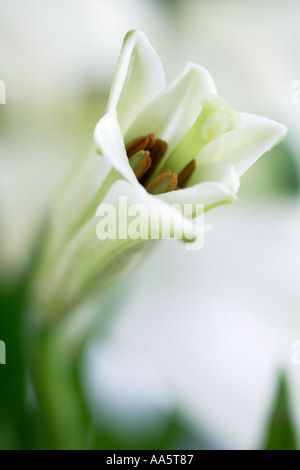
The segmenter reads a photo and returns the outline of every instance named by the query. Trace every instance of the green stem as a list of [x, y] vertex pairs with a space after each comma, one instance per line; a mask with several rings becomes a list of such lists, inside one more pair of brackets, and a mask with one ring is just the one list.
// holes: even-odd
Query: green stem
[[34, 345], [31, 356], [32, 372], [32, 377], [39, 409], [40, 419], [43, 424], [48, 446], [52, 449], [66, 450], [75, 449], [86, 449], [86, 438], [89, 422], [88, 415], [81, 392], [77, 377], [76, 362], [69, 354], [64, 339], [63, 329], [60, 327], [54, 329], [43, 331], [36, 336]]
[[0, 449], [11, 449], [26, 448], [29, 435], [25, 434], [25, 377], [24, 358], [22, 344], [22, 312], [24, 293], [24, 286], [21, 282], [12, 288], [5, 288], [0, 286], [0, 339], [5, 343], [6, 355], [6, 363], [0, 365]]

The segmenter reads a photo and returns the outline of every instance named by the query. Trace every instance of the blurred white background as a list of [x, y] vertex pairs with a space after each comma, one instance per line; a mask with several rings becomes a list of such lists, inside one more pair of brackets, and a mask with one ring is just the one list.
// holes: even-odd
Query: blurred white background
[[[143, 29], [160, 55], [169, 80], [179, 73], [187, 60], [203, 64], [214, 77], [219, 93], [236, 109], [260, 114], [285, 123], [289, 129], [289, 136], [281, 153], [267, 155], [243, 178], [239, 201], [233, 206], [219, 208], [207, 215], [206, 221], [213, 224], [213, 230], [206, 235], [204, 249], [199, 252], [188, 252], [177, 242], [163, 242], [133, 278], [131, 291], [119, 314], [112, 332], [112, 343], [98, 348], [108, 348], [106, 354], [94, 353], [91, 363], [90, 388], [97, 387], [113, 401], [120, 403], [123, 386], [129, 401], [138, 389], [143, 397], [146, 386], [145, 413], [149, 411], [152, 389], [154, 405], [160, 410], [174, 403], [196, 428], [204, 429], [225, 447], [250, 448], [260, 446], [274, 395], [278, 369], [285, 366], [290, 382], [295, 423], [300, 433], [300, 367], [291, 363], [291, 343], [300, 337], [299, 307], [300, 303], [300, 224], [299, 215], [300, 139], [299, 126], [300, 106], [292, 103], [292, 83], [300, 77], [299, 53], [300, 41], [299, 19], [300, 7], [298, 0], [225, 1], [167, 0], [40, 0], [0, 0], [0, 79], [7, 83], [7, 104], [0, 107], [0, 268], [3, 278], [17, 274], [22, 268], [53, 196], [68, 169], [91, 142], [94, 126], [103, 112], [124, 34], [131, 29]], [[140, 367], [149, 373], [143, 383], [138, 372], [130, 374], [131, 393], [126, 378], [116, 386], [115, 377], [122, 377], [117, 368], [135, 371]], [[103, 388], [97, 377], [98, 366], [100, 376], [109, 370]], [[133, 357], [145, 357], [139, 367]], [[124, 356], [122, 347], [132, 352]]]

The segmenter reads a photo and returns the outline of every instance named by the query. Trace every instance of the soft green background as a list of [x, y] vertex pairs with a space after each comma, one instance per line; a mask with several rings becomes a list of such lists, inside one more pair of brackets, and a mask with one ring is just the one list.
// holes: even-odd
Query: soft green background
[[[15, 404], [23, 391], [16, 370], [22, 367], [23, 355], [11, 330], [12, 316], [22, 310], [23, 291], [40, 231], [53, 197], [65, 175], [90, 144], [94, 126], [103, 113], [123, 36], [132, 28], [144, 30], [161, 57], [169, 80], [179, 73], [187, 60], [201, 63], [211, 72], [221, 95], [238, 110], [258, 113], [285, 123], [290, 130], [287, 140], [253, 166], [242, 179], [239, 201], [233, 206], [218, 208], [206, 218], [214, 227], [206, 236], [204, 249], [200, 253], [187, 252], [176, 242], [162, 242], [159, 248], [127, 282], [108, 294], [105, 305], [108, 321], [98, 322], [79, 362], [77, 380], [84, 384], [84, 393], [94, 419], [93, 429], [89, 429], [89, 443], [98, 448], [299, 448], [300, 416], [300, 367], [291, 362], [292, 342], [300, 338], [299, 304], [300, 260], [299, 238], [300, 140], [299, 126], [300, 106], [292, 103], [292, 83], [300, 78], [299, 53], [299, 3], [295, 0], [244, 1], [190, 0], [79, 0], [45, 1], [0, 0], [0, 79], [7, 83], [7, 105], [0, 105], [0, 306], [1, 310], [0, 337], [7, 345], [7, 365], [0, 365], [1, 395], [0, 447], [7, 448], [16, 440], [30, 447], [30, 433], [39, 435], [40, 425], [34, 418], [34, 397], [28, 388], [23, 399], [32, 401], [32, 415], [25, 417]], [[45, 429], [41, 434], [39, 447], [55, 446]], [[58, 393], [63, 397], [65, 385], [63, 379], [55, 379]], [[80, 314], [84, 316], [99, 306], [91, 305]], [[77, 412], [70, 405], [71, 423]]]

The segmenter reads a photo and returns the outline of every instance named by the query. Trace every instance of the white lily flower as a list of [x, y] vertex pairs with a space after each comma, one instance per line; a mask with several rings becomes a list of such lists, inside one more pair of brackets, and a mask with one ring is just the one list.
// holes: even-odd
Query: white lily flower
[[[128, 182], [136, 187], [140, 187], [126, 152], [134, 140], [153, 135], [167, 144], [167, 148], [158, 163], [152, 160], [156, 167], [152, 172], [152, 166], [141, 179], [144, 186], [155, 179], [160, 170], [169, 170], [178, 175], [193, 161], [193, 166], [188, 177], [176, 191], [159, 191], [158, 198], [170, 204], [198, 203], [204, 205], [206, 209], [222, 203], [235, 201], [239, 185], [239, 178], [258, 158], [278, 143], [285, 137], [287, 130], [284, 125], [257, 115], [236, 112], [218, 97], [214, 81], [206, 69], [193, 63], [188, 63], [181, 74], [167, 87], [160, 59], [143, 33], [138, 31], [130, 31], [125, 38], [109, 99], [107, 113], [98, 123], [95, 130], [95, 140], [102, 154], [109, 162]], [[140, 198], [146, 197], [146, 191], [137, 193]], [[151, 152], [146, 143], [142, 150]]]
[[[164, 72], [159, 57], [143, 33], [138, 31], [130, 31], [125, 38], [109, 99], [107, 112], [97, 124], [94, 135], [100, 158], [93, 148], [92, 156], [82, 161], [63, 189], [54, 208], [44, 258], [39, 276], [37, 293], [43, 305], [39, 310], [60, 314], [75, 305], [84, 297], [107, 286], [122, 270], [145, 243], [141, 238], [119, 237], [112, 239], [99, 240], [96, 235], [95, 213], [100, 214], [104, 204], [110, 203], [116, 209], [120, 207], [119, 196], [126, 196], [130, 204], [139, 204], [146, 208], [156, 207], [162, 219], [169, 219], [171, 223], [170, 237], [176, 237], [179, 230], [185, 241], [195, 241], [198, 236], [191, 218], [195, 218], [203, 211], [220, 204], [233, 202], [236, 198], [241, 176], [259, 157], [283, 139], [287, 131], [284, 125], [260, 116], [239, 113], [232, 109], [218, 96], [213, 79], [204, 67], [189, 62], [182, 72], [170, 85], [166, 86]], [[180, 210], [187, 204], [199, 205], [189, 215]], [[164, 238], [161, 225], [153, 238]], [[148, 239], [152, 237], [149, 227]]]

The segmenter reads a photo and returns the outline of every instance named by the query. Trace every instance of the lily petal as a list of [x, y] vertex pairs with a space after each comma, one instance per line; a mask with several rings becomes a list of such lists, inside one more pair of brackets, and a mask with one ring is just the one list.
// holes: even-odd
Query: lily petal
[[208, 206], [215, 206], [227, 202], [233, 202], [236, 196], [229, 189], [223, 185], [219, 183], [215, 182], [203, 182], [188, 188], [183, 189], [163, 194], [158, 196], [161, 199], [169, 204], [180, 204], [183, 208], [184, 204], [202, 204], [205, 206], [205, 210], [207, 210]]
[[241, 123], [240, 127], [233, 131], [225, 134], [221, 137], [208, 145], [200, 152], [196, 158], [197, 163], [220, 162], [233, 164], [238, 175], [241, 176], [258, 158], [271, 149], [282, 140], [283, 140], [287, 133], [287, 129], [285, 125], [261, 116], [247, 113], [241, 113]]
[[214, 182], [219, 183], [227, 188], [234, 195], [237, 193], [240, 185], [240, 180], [238, 175], [235, 169], [233, 164], [225, 163], [210, 163], [206, 164], [198, 165], [192, 175], [188, 182], [188, 186], [192, 186], [198, 183], [207, 182]]
[[152, 214], [154, 214], [154, 218], [158, 213], [160, 222], [170, 221], [170, 234], [167, 238], [176, 238], [176, 233], [182, 233], [184, 241], [193, 241], [195, 237], [195, 228], [191, 221], [186, 218], [179, 210], [171, 206], [166, 202], [157, 197], [150, 194], [140, 184], [138, 187], [134, 187], [126, 181], [122, 180], [117, 180], [112, 186], [103, 202], [113, 204], [114, 206], [121, 215], [125, 212], [119, 208], [120, 200], [120, 195], [126, 198], [126, 203], [128, 206], [140, 205], [141, 210], [147, 211], [149, 218], [149, 230], [148, 237], [152, 239], [166, 238], [166, 235], [162, 229], [162, 224], [153, 226]]
[[188, 63], [181, 74], [155, 99], [147, 106], [142, 111], [137, 117], [129, 129], [125, 136], [125, 142], [127, 143], [139, 136], [149, 134], [150, 132], [154, 133], [156, 137], [165, 140], [168, 144], [168, 150], [165, 155], [163, 162], [177, 145], [188, 131], [201, 111], [201, 101], [204, 95], [209, 94], [216, 94], [216, 88], [213, 79], [207, 70], [201, 66], [192, 63]]
[[108, 105], [108, 111], [117, 109], [120, 126], [124, 134], [133, 120], [143, 107], [147, 104], [165, 87], [165, 76], [162, 64], [156, 52], [146, 37], [145, 34], [139, 31], [129, 31], [125, 37], [122, 48], [117, 67], [117, 71], [111, 89]]
[[[181, 204], [182, 206], [185, 204], [203, 204], [207, 211], [208, 206], [212, 206], [227, 202], [234, 202], [239, 186], [239, 178], [232, 165], [228, 164], [208, 164], [199, 166], [196, 171], [198, 174], [195, 179], [199, 182], [186, 188], [159, 195], [160, 198], [170, 204]], [[194, 173], [192, 177], [194, 179]]]
[[101, 153], [118, 172], [125, 178], [134, 185], [138, 184], [135, 174], [129, 164], [120, 127], [118, 122], [116, 110], [113, 110], [103, 116], [97, 124], [94, 133], [94, 138]]

